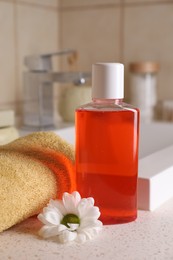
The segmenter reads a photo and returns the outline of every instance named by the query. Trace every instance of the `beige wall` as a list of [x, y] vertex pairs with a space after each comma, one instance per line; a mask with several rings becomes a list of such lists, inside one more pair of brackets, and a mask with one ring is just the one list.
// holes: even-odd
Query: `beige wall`
[[16, 110], [16, 112], [21, 113], [22, 97], [22, 72], [24, 71], [23, 60], [24, 56], [31, 54], [45, 53], [57, 50], [59, 45], [58, 28], [59, 24], [58, 5], [58, 0], [0, 0], [0, 108], [12, 108]]
[[80, 55], [79, 66], [82, 70], [89, 70], [92, 63], [102, 61], [115, 61], [125, 63], [126, 75], [126, 94], [128, 94], [128, 63], [134, 61], [143, 61], [148, 60], [157, 61], [162, 65], [159, 73], [158, 94], [158, 99], [173, 98], [173, 1], [161, 0], [74, 0], [61, 0], [62, 12], [61, 23], [62, 27], [61, 36], [61, 46], [65, 47], [69, 46], [77, 49]]
[[125, 63], [126, 73], [126, 93], [128, 93], [128, 65], [130, 61], [151, 60], [160, 62], [161, 68], [159, 75], [158, 90], [159, 99], [173, 98], [173, 0], [0, 0], [0, 108], [13, 108], [19, 113], [21, 112], [22, 96], [22, 72], [24, 71], [23, 60], [24, 56], [30, 54], [51, 52], [63, 48], [75, 48], [79, 53], [78, 70], [90, 71], [92, 63], [100, 61], [113, 61]]

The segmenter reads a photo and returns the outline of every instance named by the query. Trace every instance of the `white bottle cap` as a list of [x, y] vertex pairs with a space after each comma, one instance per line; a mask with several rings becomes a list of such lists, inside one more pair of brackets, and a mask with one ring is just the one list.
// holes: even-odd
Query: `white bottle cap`
[[92, 98], [95, 99], [123, 99], [124, 97], [124, 65], [120, 63], [97, 63], [92, 65]]

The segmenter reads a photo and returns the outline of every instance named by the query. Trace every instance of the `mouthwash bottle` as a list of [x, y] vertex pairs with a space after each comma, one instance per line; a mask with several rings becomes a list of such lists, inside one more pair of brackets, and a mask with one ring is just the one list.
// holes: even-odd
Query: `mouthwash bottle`
[[124, 94], [124, 68], [123, 64], [117, 63], [95, 63], [92, 68], [92, 102], [84, 105], [76, 109], [75, 115], [76, 127], [76, 173], [77, 189], [80, 193], [82, 197], [93, 197], [96, 205], [100, 208], [101, 214], [100, 220], [105, 224], [125, 223], [135, 220], [137, 216], [137, 187], [138, 165], [138, 151], [139, 129], [139, 110], [130, 105], [123, 102]]

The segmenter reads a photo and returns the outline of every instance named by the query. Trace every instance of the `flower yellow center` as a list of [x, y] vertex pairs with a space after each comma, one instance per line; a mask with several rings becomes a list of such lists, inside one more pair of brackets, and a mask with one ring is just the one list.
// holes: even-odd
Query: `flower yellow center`
[[80, 220], [79, 217], [74, 214], [68, 214], [66, 215], [65, 215], [61, 221], [61, 224], [65, 225], [66, 227], [70, 228], [70, 225], [69, 227], [68, 223], [75, 224], [80, 224]]

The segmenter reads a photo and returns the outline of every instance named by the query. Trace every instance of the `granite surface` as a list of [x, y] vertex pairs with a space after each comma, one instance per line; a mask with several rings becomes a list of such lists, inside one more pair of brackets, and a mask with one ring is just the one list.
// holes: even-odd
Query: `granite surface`
[[143, 211], [139, 211], [137, 220], [127, 224], [104, 226], [103, 230], [94, 240], [81, 244], [73, 243], [64, 245], [58, 244], [56, 240], [42, 240], [37, 234], [41, 225], [38, 220], [34, 217], [0, 234], [0, 259], [5, 260], [9, 259], [16, 260], [48, 260], [62, 259], [67, 260], [87, 260], [89, 259], [94, 260], [98, 259], [113, 260], [119, 260], [123, 259], [134, 260], [173, 260], [173, 198], [153, 212]]

